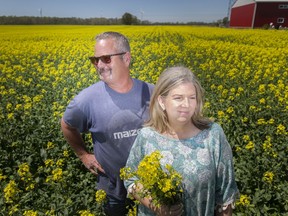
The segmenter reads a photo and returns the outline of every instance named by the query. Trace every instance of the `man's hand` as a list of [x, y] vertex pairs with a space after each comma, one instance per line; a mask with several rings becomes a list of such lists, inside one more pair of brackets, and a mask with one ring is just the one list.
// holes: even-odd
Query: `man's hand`
[[85, 154], [81, 156], [79, 156], [80, 159], [85, 166], [89, 171], [95, 175], [97, 175], [99, 171], [103, 173], [105, 173], [105, 172], [102, 167], [96, 159], [94, 155], [95, 154], [91, 154], [87, 153], [88, 154]]
[[77, 129], [70, 126], [62, 119], [61, 122], [61, 128], [64, 136], [67, 141], [76, 154], [80, 159], [87, 169], [94, 174], [97, 175], [97, 171], [99, 171], [103, 173], [105, 173], [103, 169], [99, 163], [96, 159], [95, 156], [87, 151], [86, 146], [79, 131]]

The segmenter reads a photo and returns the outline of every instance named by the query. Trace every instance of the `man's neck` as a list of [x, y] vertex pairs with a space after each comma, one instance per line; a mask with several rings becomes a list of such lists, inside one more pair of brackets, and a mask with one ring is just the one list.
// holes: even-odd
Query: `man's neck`
[[130, 76], [127, 80], [120, 82], [112, 84], [114, 83], [112, 83], [108, 85], [110, 88], [119, 93], [126, 93], [130, 91], [132, 89], [133, 85], [133, 81], [131, 77]]

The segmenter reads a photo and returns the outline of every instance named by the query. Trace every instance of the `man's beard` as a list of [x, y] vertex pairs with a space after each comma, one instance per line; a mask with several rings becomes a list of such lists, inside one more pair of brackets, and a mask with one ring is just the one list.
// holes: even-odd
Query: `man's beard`
[[111, 81], [112, 77], [113, 79], [112, 74], [112, 69], [101, 68], [97, 70], [98, 74], [99, 74], [99, 78], [104, 81], [105, 79], [106, 81], [108, 77]]

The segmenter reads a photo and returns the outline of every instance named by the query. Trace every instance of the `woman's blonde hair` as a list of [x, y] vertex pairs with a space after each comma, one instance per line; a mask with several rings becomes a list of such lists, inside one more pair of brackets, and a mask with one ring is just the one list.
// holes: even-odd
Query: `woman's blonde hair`
[[153, 127], [156, 130], [161, 133], [168, 132], [172, 131], [170, 127], [167, 114], [160, 106], [158, 99], [159, 96], [163, 97], [167, 96], [170, 91], [176, 87], [183, 83], [191, 83], [195, 86], [196, 92], [196, 98], [197, 104], [194, 115], [191, 118], [192, 123], [201, 130], [208, 128], [211, 122], [208, 118], [203, 117], [202, 111], [204, 103], [204, 90], [201, 85], [195, 74], [188, 68], [183, 66], [178, 66], [174, 67], [170, 67], [163, 71], [159, 77], [154, 89], [151, 97], [150, 108], [150, 116], [148, 120], [145, 124], [145, 126]]

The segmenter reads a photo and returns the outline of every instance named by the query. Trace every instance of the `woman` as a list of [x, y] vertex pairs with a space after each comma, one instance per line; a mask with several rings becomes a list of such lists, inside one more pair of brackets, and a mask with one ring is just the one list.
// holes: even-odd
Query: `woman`
[[[204, 92], [199, 82], [194, 74], [187, 67], [173, 67], [165, 70], [160, 76], [156, 84], [152, 95], [150, 107], [150, 118], [138, 135], [131, 149], [126, 166], [136, 170], [139, 163], [145, 155], [148, 155], [157, 150], [162, 153], [161, 165], [170, 164], [177, 172], [181, 174], [184, 188], [183, 205], [183, 215], [232, 215], [232, 206], [238, 194], [237, 186], [235, 181], [231, 148], [220, 125], [209, 120], [202, 115], [203, 100]], [[149, 198], [141, 198], [137, 193], [141, 189], [141, 185], [134, 186], [135, 179], [132, 178], [124, 181], [125, 186], [132, 195], [142, 203], [139, 207], [138, 215], [180, 215], [182, 210], [180, 205], [175, 205], [171, 207], [165, 206], [158, 207], [154, 206]]]

